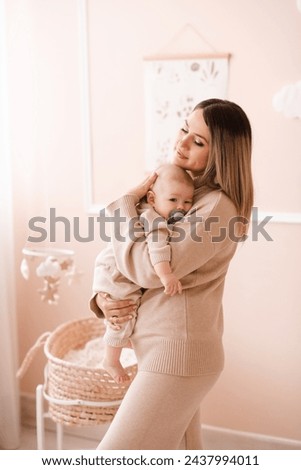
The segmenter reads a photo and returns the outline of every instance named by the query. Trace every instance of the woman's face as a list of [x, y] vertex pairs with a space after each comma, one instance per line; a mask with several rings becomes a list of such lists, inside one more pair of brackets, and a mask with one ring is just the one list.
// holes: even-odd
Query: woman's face
[[194, 177], [195, 176], [199, 175], [206, 167], [208, 159], [210, 144], [210, 135], [208, 127], [205, 122], [203, 116], [203, 109], [197, 109], [190, 114], [178, 134], [174, 150], [173, 163], [182, 168], [191, 171]]

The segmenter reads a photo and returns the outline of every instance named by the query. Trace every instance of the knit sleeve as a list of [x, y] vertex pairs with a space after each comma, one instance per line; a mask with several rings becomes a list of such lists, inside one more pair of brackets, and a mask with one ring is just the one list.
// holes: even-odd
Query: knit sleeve
[[[234, 205], [226, 196], [221, 197], [222, 192], [214, 191], [197, 203], [182, 221], [176, 223], [173, 228], [173, 233], [169, 240], [171, 251], [171, 269], [180, 280], [207, 263], [215, 254], [226, 246], [235, 242], [228, 233], [230, 220], [237, 215]], [[117, 267], [124, 276], [143, 288], [154, 288], [161, 287], [161, 283], [153, 268], [148, 251], [148, 247], [145, 235], [137, 237], [135, 233], [135, 223], [138, 219], [136, 208], [136, 198], [131, 195], [126, 195], [108, 206], [107, 211], [113, 221], [118, 221], [118, 236], [114, 236], [111, 241], [114, 251]]]
[[143, 226], [144, 231], [145, 239], [147, 243], [148, 251], [151, 262], [153, 266], [158, 263], [165, 261], [170, 262], [171, 258], [171, 251], [169, 243], [169, 237], [172, 232], [168, 229], [167, 221], [162, 217], [152, 208], [148, 208], [142, 213], [140, 217], [140, 221]]

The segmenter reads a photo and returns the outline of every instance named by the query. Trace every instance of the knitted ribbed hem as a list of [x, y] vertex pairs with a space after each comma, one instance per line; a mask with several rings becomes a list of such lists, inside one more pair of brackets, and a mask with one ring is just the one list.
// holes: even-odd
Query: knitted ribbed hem
[[[104, 343], [110, 346], [117, 347], [119, 347], [118, 348], [127, 346], [135, 325], [136, 321], [135, 317], [134, 319], [131, 320], [127, 322], [122, 325], [120, 330], [114, 330], [112, 329], [108, 326], [104, 335], [103, 338]], [[105, 324], [107, 323], [105, 320]]]
[[126, 338], [120, 339], [109, 337], [111, 338], [105, 338], [103, 339], [106, 345], [117, 348], [125, 348], [129, 343], [129, 338]]
[[212, 374], [219, 372], [223, 369], [224, 363], [224, 356], [223, 347], [221, 341], [207, 344], [197, 340], [192, 341], [188, 341], [177, 339], [163, 339], [156, 341], [153, 347], [149, 348], [147, 354], [145, 350], [145, 343], [141, 345], [141, 356], [139, 353], [139, 345], [136, 346], [134, 341], [134, 347], [138, 358], [139, 370], [149, 371], [170, 374], [170, 375], [193, 376]]
[[150, 253], [150, 258], [153, 266], [158, 263], [163, 262], [170, 262], [171, 257], [170, 255], [170, 251], [164, 250], [161, 251], [163, 252]]
[[121, 215], [128, 218], [133, 218], [137, 217], [137, 214], [136, 205], [139, 201], [137, 200], [137, 196], [133, 195], [126, 195], [121, 198], [113, 202], [107, 206], [106, 210], [109, 215], [114, 215], [114, 212], [122, 207], [122, 211]]

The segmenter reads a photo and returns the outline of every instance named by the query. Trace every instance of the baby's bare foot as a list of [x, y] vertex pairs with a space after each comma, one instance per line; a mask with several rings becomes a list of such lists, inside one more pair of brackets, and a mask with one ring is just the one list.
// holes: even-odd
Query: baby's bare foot
[[107, 371], [110, 376], [114, 379], [116, 383], [120, 383], [118, 384], [124, 383], [130, 380], [130, 378], [123, 367], [122, 366], [120, 362], [118, 361], [115, 363], [111, 363], [105, 359], [104, 359], [102, 363], [102, 368]]

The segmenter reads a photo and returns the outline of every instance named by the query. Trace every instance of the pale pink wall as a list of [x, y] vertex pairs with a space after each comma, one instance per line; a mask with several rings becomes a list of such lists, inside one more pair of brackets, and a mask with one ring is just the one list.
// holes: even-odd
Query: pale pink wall
[[[92, 48], [99, 48], [99, 67], [103, 68], [100, 84], [91, 83], [92, 96], [107, 96], [102, 109], [94, 109], [93, 139], [101, 138], [103, 116], [110, 117], [112, 148], [103, 148], [103, 154], [112, 160], [116, 151], [120, 151], [126, 164], [121, 167], [123, 179], [131, 184], [130, 173], [143, 162], [143, 57], [160, 53], [201, 53], [206, 46], [196, 39], [187, 36], [180, 38], [176, 34], [189, 22], [219, 51], [231, 52], [229, 98], [243, 106], [252, 121], [254, 136], [254, 171], [256, 191], [256, 203], [263, 211], [300, 212], [300, 180], [301, 170], [300, 145], [300, 120], [287, 120], [272, 109], [272, 95], [285, 84], [298, 81], [301, 77], [300, 45], [301, 35], [301, 17], [294, 0], [164, 0], [136, 0], [103, 2], [88, 0]], [[18, 273], [22, 249], [29, 234], [27, 227], [28, 219], [37, 215], [48, 216], [49, 207], [55, 207], [59, 215], [80, 217], [82, 231], [86, 231], [88, 215], [85, 210], [84, 165], [81, 149], [81, 117], [77, 3], [73, 0], [7, 0], [11, 119], [15, 196], [15, 241], [17, 257], [17, 272], [19, 340], [20, 361], [39, 335], [64, 321], [90, 315], [87, 305], [91, 287], [94, 257], [102, 246], [97, 237], [92, 243], [71, 242], [65, 245], [61, 233], [57, 244], [75, 249], [77, 265], [85, 272], [80, 284], [62, 288], [58, 306], [49, 306], [39, 300], [37, 279], [33, 276], [28, 283]], [[301, 358], [300, 273], [300, 224], [269, 224], [267, 228], [274, 241], [269, 243], [261, 237], [258, 242], [247, 241], [239, 250], [230, 268], [225, 295], [225, 332], [226, 366], [223, 376], [205, 403], [203, 415], [207, 424], [301, 440], [300, 422]], [[21, 384], [22, 391], [32, 393], [42, 377], [42, 366], [45, 361], [42, 352], [36, 358]], [[118, 99], [125, 111], [109, 107]], [[108, 200], [115, 196], [116, 189], [112, 180], [112, 191], [106, 195]], [[116, 124], [118, 131], [116, 141], [114, 128]], [[112, 87], [112, 75], [117, 85]]]

